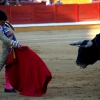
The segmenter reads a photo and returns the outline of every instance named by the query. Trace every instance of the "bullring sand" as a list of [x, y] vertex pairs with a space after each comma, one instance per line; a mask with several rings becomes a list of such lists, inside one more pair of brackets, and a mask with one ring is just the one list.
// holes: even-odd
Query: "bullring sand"
[[[3, 69], [0, 73], [0, 100], [100, 100], [100, 62], [98, 61], [94, 64], [93, 65], [89, 65], [86, 69], [80, 69], [77, 65], [76, 67], [75, 62], [77, 55], [78, 47], [68, 45], [71, 43], [75, 41], [87, 39], [91, 39], [95, 37], [95, 35], [99, 33], [100, 31], [100, 29], [78, 29], [76, 30], [53, 30], [43, 31], [23, 32], [16, 32], [16, 36], [18, 40], [22, 45], [26, 45], [28, 46], [38, 54], [44, 61], [50, 70], [52, 74], [53, 77], [51, 81], [48, 86], [48, 88], [46, 94], [41, 97], [31, 97], [23, 96], [18, 93], [5, 93], [3, 92], [4, 86], [4, 67]], [[0, 54], [1, 52], [1, 46], [0, 47]], [[1, 45], [1, 41], [0, 44]]]

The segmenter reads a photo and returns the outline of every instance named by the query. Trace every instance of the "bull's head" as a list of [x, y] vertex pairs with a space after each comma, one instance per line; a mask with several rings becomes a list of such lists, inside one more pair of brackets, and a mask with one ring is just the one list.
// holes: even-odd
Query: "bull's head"
[[98, 60], [100, 60], [100, 34], [99, 34], [97, 35], [96, 36], [93, 40], [85, 40], [72, 43], [69, 45], [75, 45], [73, 46], [78, 45], [79, 46], [77, 59], [76, 60], [76, 64], [82, 68], [86, 68], [88, 66], [86, 65], [93, 64]]

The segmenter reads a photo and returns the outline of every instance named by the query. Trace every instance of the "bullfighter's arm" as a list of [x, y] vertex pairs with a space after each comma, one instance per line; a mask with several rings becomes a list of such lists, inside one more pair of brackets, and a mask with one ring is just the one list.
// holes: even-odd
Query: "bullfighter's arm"
[[4, 35], [1, 29], [1, 26], [0, 28], [0, 40], [4, 43], [10, 46], [17, 47], [18, 47], [18, 41], [15, 41], [8, 38]]

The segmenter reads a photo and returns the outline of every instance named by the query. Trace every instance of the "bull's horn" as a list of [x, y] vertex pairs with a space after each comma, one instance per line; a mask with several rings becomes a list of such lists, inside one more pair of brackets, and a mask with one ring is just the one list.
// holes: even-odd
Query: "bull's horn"
[[68, 45], [76, 46], [74, 45], [79, 45], [84, 41], [79, 41], [75, 42]]
[[92, 46], [93, 44], [91, 40], [90, 41], [89, 40], [85, 46], [87, 48]]
[[87, 48], [92, 46], [93, 44], [91, 40], [89, 40], [86, 45], [79, 46], [79, 47], [83, 47]]

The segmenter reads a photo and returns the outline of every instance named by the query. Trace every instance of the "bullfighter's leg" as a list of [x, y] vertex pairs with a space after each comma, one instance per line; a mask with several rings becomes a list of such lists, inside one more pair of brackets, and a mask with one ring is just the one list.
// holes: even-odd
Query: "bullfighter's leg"
[[[9, 55], [11, 51], [11, 49], [9, 48], [3, 48], [3, 51], [0, 58], [0, 68], [2, 69], [4, 66]], [[12, 87], [9, 82], [7, 74], [7, 71], [5, 71], [5, 87], [4, 91], [7, 92], [16, 92], [16, 90], [12, 88]]]
[[18, 92], [14, 89], [13, 88], [10, 84], [8, 77], [7, 71], [5, 69], [5, 87], [4, 92], [10, 92], [15, 93]]

